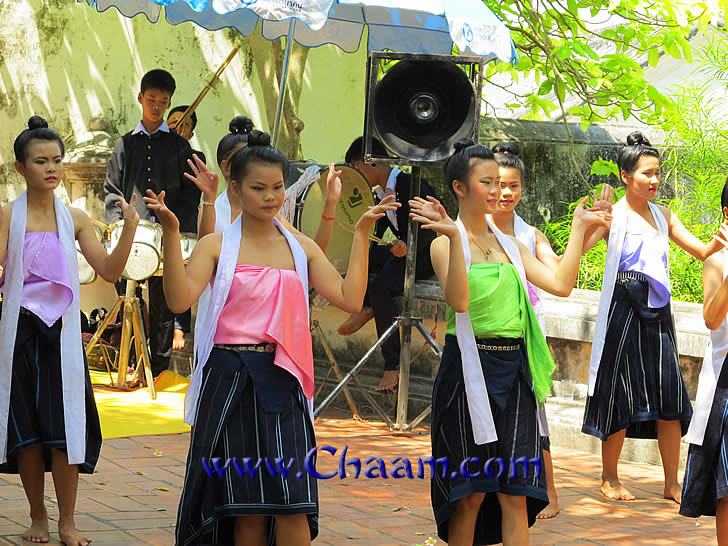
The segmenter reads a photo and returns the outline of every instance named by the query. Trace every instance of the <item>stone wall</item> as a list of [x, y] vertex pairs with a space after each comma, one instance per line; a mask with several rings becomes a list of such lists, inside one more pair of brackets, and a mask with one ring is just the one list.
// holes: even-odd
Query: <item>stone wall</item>
[[[519, 213], [529, 224], [540, 225], [563, 215], [567, 209], [564, 203], [573, 202], [586, 195], [593, 186], [606, 181], [590, 174], [592, 162], [600, 158], [615, 160], [628, 134], [636, 130], [642, 131], [655, 146], [662, 142], [662, 135], [656, 130], [639, 126], [617, 124], [603, 125], [593, 125], [585, 132], [576, 124], [565, 125], [560, 122], [548, 122], [487, 118], [481, 118], [479, 142], [489, 146], [506, 141], [516, 141], [520, 148], [520, 155], [526, 165], [526, 177], [523, 200], [519, 206]], [[427, 169], [427, 179], [436, 189], [451, 214], [455, 213], [457, 206], [454, 198], [444, 183], [440, 169]], [[668, 196], [670, 191], [669, 181], [662, 186], [660, 197]]]

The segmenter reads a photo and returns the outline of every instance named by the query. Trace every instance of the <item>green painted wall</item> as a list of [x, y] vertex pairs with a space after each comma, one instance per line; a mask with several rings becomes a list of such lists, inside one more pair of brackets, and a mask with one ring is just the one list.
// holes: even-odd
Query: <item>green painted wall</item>
[[[114, 137], [133, 127], [139, 119], [140, 111], [136, 98], [140, 79], [145, 71], [157, 67], [168, 69], [176, 78], [178, 87], [172, 103], [182, 104], [191, 102], [232, 48], [225, 31], [209, 32], [191, 23], [172, 26], [163, 21], [151, 25], [144, 17], [126, 19], [113, 9], [100, 13], [72, 0], [1, 0], [0, 5], [0, 182], [17, 183], [12, 167], [12, 142], [31, 114], [43, 115], [61, 133], [69, 148], [92, 137], [89, 131], [89, 119], [100, 116], [105, 118]], [[361, 130], [363, 122], [364, 82], [366, 50], [348, 55], [332, 45], [311, 50], [306, 68], [304, 89], [301, 97], [300, 116], [305, 124], [302, 140], [304, 157], [322, 162], [341, 159], [348, 144]], [[212, 159], [219, 138], [227, 131], [227, 123], [236, 114], [248, 114], [260, 128], [267, 128], [260, 84], [249, 53], [242, 49], [222, 76], [222, 81], [204, 100], [198, 110], [199, 123], [193, 145]]]

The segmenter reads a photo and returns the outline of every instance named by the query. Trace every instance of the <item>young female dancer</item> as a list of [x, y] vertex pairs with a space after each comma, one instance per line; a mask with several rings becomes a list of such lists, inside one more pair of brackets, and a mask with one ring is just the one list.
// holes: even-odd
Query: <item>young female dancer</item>
[[[226, 189], [213, 201], [205, 198], [199, 227], [199, 239], [210, 233], [220, 233], [241, 214], [240, 196], [236, 194], [240, 186], [231, 183], [230, 172], [230, 157], [248, 145], [249, 134], [254, 130], [252, 121], [247, 116], [237, 116], [230, 121], [229, 128], [230, 132], [218, 142], [216, 157], [218, 165], [226, 183]], [[326, 197], [319, 226], [313, 239], [325, 253], [332, 236], [337, 205], [341, 192], [341, 172], [334, 169], [330, 163], [327, 180]], [[204, 195], [217, 195], [219, 182], [218, 175], [210, 170], [198, 157], [193, 156], [194, 160], [188, 162], [193, 174], [185, 173], [188, 178], [200, 188]], [[204, 318], [209, 304], [211, 290], [208, 286], [199, 298], [195, 324], [195, 331], [202, 327]], [[297, 235], [302, 235], [279, 213], [276, 217], [287, 230]], [[194, 339], [196, 355], [198, 335]]]
[[138, 219], [133, 200], [130, 206], [120, 199], [124, 222], [120, 242], [109, 255], [97, 238], [91, 219], [81, 210], [64, 206], [53, 194], [63, 175], [64, 144], [58, 134], [40, 117], [34, 115], [14, 142], [15, 168], [26, 180], [26, 192], [2, 208], [0, 219], [0, 259], [5, 266], [1, 283], [3, 296], [0, 324], [0, 473], [19, 473], [30, 507], [31, 527], [21, 536], [31, 542], [49, 542], [48, 516], [44, 502], [44, 473], [52, 471], [59, 508], [58, 530], [61, 541], [68, 546], [86, 546], [91, 540], [76, 529], [74, 517], [79, 472], [93, 473], [102, 442], [98, 415], [82, 346], [76, 241], [88, 262], [101, 277], [110, 282], [117, 281], [127, 261]]
[[[514, 210], [520, 202], [525, 176], [525, 166], [518, 155], [518, 147], [511, 143], [503, 143], [492, 148], [499, 167], [501, 193], [497, 211], [493, 215], [494, 223], [502, 232], [519, 240], [540, 261], [552, 270], [556, 270], [560, 260], [553, 250], [548, 240], [541, 231], [525, 222]], [[538, 404], [538, 416], [546, 477], [549, 505], [536, 517], [540, 519], [554, 518], [560, 511], [554, 479], [547, 420], [544, 405]], [[529, 283], [527, 289], [537, 319], [543, 329], [542, 307], [537, 289]]]
[[[361, 307], [367, 282], [368, 232], [375, 220], [398, 207], [392, 196], [364, 214], [356, 226], [348, 272], [344, 281], [312, 239], [291, 234], [276, 218], [284, 198], [284, 178], [288, 163], [281, 151], [270, 146], [270, 136], [253, 130], [246, 146], [229, 157], [231, 182], [242, 213], [220, 233], [211, 234], [199, 241], [185, 270], [179, 248], [178, 221], [164, 204], [164, 194], [144, 198], [163, 226], [165, 262], [164, 278], [165, 294], [176, 312], [191, 307], [208, 284], [212, 284], [212, 294], [197, 348], [198, 365], [188, 392], [187, 418], [194, 426], [177, 523], [177, 544], [230, 544], [295, 546], [309, 544], [318, 532], [317, 484], [302, 464], [315, 443], [310, 402], [314, 392], [313, 358], [308, 316], [308, 291], [309, 285], [334, 305], [350, 312]], [[273, 477], [262, 468], [251, 477], [230, 468], [219, 478], [209, 477], [201, 463], [216, 457], [240, 457], [295, 460], [287, 477]]]
[[[248, 141], [248, 136], [254, 127], [252, 121], [247, 116], [237, 116], [230, 121], [228, 134], [221, 139], [217, 148], [217, 162], [226, 182], [226, 189], [213, 201], [204, 200], [202, 204], [205, 208], [200, 225], [199, 237], [215, 232], [220, 232], [240, 214], [239, 197], [235, 195], [236, 187], [230, 184], [230, 169], [229, 158], [233, 151], [246, 146]], [[336, 171], [330, 163], [324, 205], [318, 230], [313, 238], [325, 252], [332, 237], [337, 204], [341, 191], [341, 184], [338, 178], [342, 171]], [[219, 182], [218, 175], [209, 170], [205, 163], [195, 157], [193, 161], [188, 162], [194, 174], [185, 173], [202, 191], [217, 194]], [[290, 231], [300, 234], [280, 213], [277, 219]]]
[[609, 499], [631, 500], [635, 498], [622, 484], [618, 475], [618, 462], [625, 437], [658, 439], [665, 480], [664, 497], [680, 503], [681, 491], [677, 478], [680, 437], [685, 434], [692, 415], [692, 409], [680, 370], [670, 306], [669, 239], [698, 259], [704, 260], [722, 246], [716, 239], [705, 245], [689, 232], [669, 209], [652, 203], [660, 185], [660, 154], [641, 134], [636, 132], [630, 135], [618, 158], [621, 178], [626, 187], [625, 196], [615, 205], [611, 228], [596, 230], [591, 243], [605, 237], [608, 243], [603, 285], [599, 305], [589, 371], [589, 388], [582, 431], [602, 439], [602, 494]]
[[[728, 545], [728, 430], [726, 419], [728, 412], [728, 368], [725, 364], [728, 352], [728, 250], [724, 249], [706, 260], [703, 271], [704, 299], [704, 317], [706, 326], [712, 331], [699, 378], [695, 410], [686, 438], [690, 444], [682, 492], [680, 514], [690, 517], [698, 517], [702, 515], [716, 516], [717, 541], [720, 546]], [[721, 194], [722, 219], [728, 219], [728, 180]], [[728, 246], [728, 229], [725, 225], [720, 227], [724, 245]]]
[[[463, 141], [445, 166], [445, 176], [459, 203], [459, 219], [454, 223], [433, 198], [434, 207], [419, 199], [410, 202], [413, 219], [444, 236], [433, 241], [431, 253], [433, 266], [443, 288], [448, 309], [448, 328], [442, 359], [433, 390], [432, 450], [434, 459], [445, 457], [456, 465], [469, 458], [480, 473], [475, 476], [437, 474], [432, 481], [432, 503], [440, 537], [451, 545], [494, 544], [502, 542], [505, 546], [528, 545], [528, 528], [548, 503], [544, 474], [538, 464], [518, 465], [515, 461], [521, 457], [539, 462], [542, 452], [537, 419], [537, 403], [543, 401], [551, 387], [551, 374], [555, 366], [531, 306], [526, 289], [528, 279], [538, 287], [559, 295], [569, 295], [575, 282], [585, 230], [589, 225], [607, 223], [607, 213], [584, 210], [582, 202], [576, 209], [566, 253], [554, 273], [541, 263], [517, 240], [504, 234], [485, 215], [496, 212], [501, 191], [499, 169], [491, 149]], [[512, 467], [496, 472], [483, 466], [489, 459], [499, 457]]]
[[[561, 258], [554, 252], [546, 236], [538, 229], [526, 223], [515, 211], [521, 199], [525, 177], [525, 166], [518, 154], [518, 146], [514, 143], [502, 143], [493, 147], [495, 159], [499, 166], [501, 193], [497, 211], [492, 215], [496, 226], [504, 233], [517, 239], [541, 262], [553, 271], [557, 270]], [[538, 414], [547, 482], [549, 505], [538, 515], [538, 519], [547, 519], [555, 517], [560, 511], [554, 479], [547, 419], [544, 405], [539, 405]], [[543, 331], [543, 313], [539, 290], [529, 283], [527, 287], [535, 314]], [[613, 193], [611, 186], [605, 185], [601, 197], [594, 205], [601, 209], [610, 212]], [[588, 230], [585, 239], [589, 236]]]

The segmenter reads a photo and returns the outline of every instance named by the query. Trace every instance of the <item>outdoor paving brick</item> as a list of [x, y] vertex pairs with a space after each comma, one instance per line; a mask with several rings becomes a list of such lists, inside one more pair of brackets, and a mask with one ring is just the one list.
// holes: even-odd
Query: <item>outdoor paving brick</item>
[[[716, 545], [714, 518], [689, 519], [679, 516], [677, 504], [662, 498], [662, 467], [636, 463], [622, 463], [620, 468], [626, 484], [640, 498], [634, 502], [611, 502], [602, 498], [598, 490], [599, 456], [556, 447], [553, 456], [562, 512], [557, 518], [537, 522], [530, 532], [530, 544], [565, 546], [590, 545]], [[173, 545], [174, 528], [190, 434], [108, 440], [104, 443], [97, 474], [80, 476], [76, 524], [93, 538], [93, 544], [134, 545]], [[428, 537], [437, 537], [429, 497], [430, 479], [364, 479], [360, 478], [332, 479], [319, 481], [321, 514], [319, 539], [314, 543], [324, 546], [374, 546], [423, 544]], [[391, 457], [427, 457], [431, 448], [428, 434], [393, 433], [383, 424], [340, 419], [326, 419], [318, 422], [316, 432], [319, 445], [331, 445], [340, 450], [348, 444], [348, 457], [381, 456], [392, 469]], [[24, 544], [19, 535], [28, 525], [28, 509], [18, 475], [3, 475], [0, 479], [0, 544]], [[58, 511], [51, 476], [46, 476], [46, 503], [52, 519], [50, 529], [55, 530]], [[337, 470], [339, 457], [323, 453], [318, 460], [319, 471]], [[53, 532], [51, 544], [57, 544], [58, 538]]]
[[153, 545], [166, 546], [172, 545], [174, 541], [174, 536], [165, 530], [153, 529], [134, 529], [127, 532], [141, 542], [140, 543]]

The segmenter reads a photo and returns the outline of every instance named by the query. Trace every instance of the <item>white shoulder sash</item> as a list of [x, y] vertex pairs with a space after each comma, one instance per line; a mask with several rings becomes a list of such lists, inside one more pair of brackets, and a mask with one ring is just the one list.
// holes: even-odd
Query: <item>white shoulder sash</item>
[[[603, 282], [599, 303], [589, 369], [589, 382], [588, 395], [593, 395], [598, 371], [604, 347], [608, 324], [608, 318], [626, 233], [628, 209], [626, 199], [622, 197], [613, 208], [613, 217], [609, 235]], [[649, 207], [659, 231], [664, 237], [669, 237], [669, 229], [666, 219], [657, 206], [648, 201]]]
[[[215, 232], [223, 232], [226, 227], [231, 224], [233, 219], [231, 217], [232, 213], [231, 206], [226, 189], [215, 199]], [[209, 283], [199, 298], [194, 329], [193, 352], [193, 358], [196, 362], [197, 349], [199, 344], [199, 339], [198, 332], [202, 332], [203, 324], [209, 306], [211, 295], [211, 289]]]
[[215, 224], [215, 232], [222, 232], [229, 224], [233, 222], [231, 205], [229, 199], [226, 188], [215, 200], [215, 211], [216, 215]]
[[[60, 343], [61, 351], [62, 391], [66, 444], [69, 464], [83, 464], [86, 455], [85, 364], [81, 335], [80, 306], [80, 291], [75, 242], [75, 228], [70, 210], [55, 196], [54, 203], [57, 228], [68, 269], [73, 296], [71, 304], [62, 316], [62, 326]], [[27, 217], [27, 193], [23, 192], [13, 204], [9, 233], [2, 313], [0, 320], [0, 464], [7, 460], [7, 434], [13, 359], [19, 313], [23, 294], [24, 276], [23, 251]]]
[[[537, 241], [536, 229], [527, 223], [516, 213], [514, 213], [514, 237], [524, 245], [535, 258]], [[533, 290], [538, 298], [538, 302], [533, 307], [535, 315], [541, 327], [544, 332], [544, 313], [541, 290], [534, 285], [530, 283], [525, 287], [529, 290]]]
[[536, 255], [536, 233], [535, 228], [527, 223], [516, 213], [514, 213], [514, 222], [513, 226], [514, 230], [514, 237], [526, 246], [531, 254]]
[[[695, 403], [694, 412], [686, 436], [686, 441], [692, 444], [702, 445], [717, 385], [725, 358], [728, 354], [728, 318], [724, 318], [719, 328], [710, 332], [710, 336], [707, 345], [701, 369]], [[723, 280], [728, 276], [728, 252], [724, 250], [720, 253], [723, 260]]]
[[[467, 403], [473, 429], [474, 439], [477, 444], [484, 444], [494, 442], [498, 439], [493, 419], [485, 380], [469, 313], [455, 313], [456, 325], [456, 334], [460, 350]], [[488, 217], [486, 218], [489, 228], [494, 234], [518, 272], [522, 282], [526, 282], [525, 273], [518, 248], [515, 242], [500, 231]], [[456, 222], [460, 233], [466, 268], [469, 272], [472, 261], [468, 235], [462, 222], [459, 217]]]
[[[243, 216], [239, 215], [236, 220], [224, 228], [220, 255], [218, 262], [214, 285], [211, 291], [210, 300], [203, 317], [198, 316], [196, 323], [196, 329], [199, 323], [200, 329], [194, 332], [198, 340], [195, 350], [196, 364], [188, 391], [185, 400], [185, 422], [194, 426], [202, 384], [203, 372], [214, 345], [214, 338], [218, 321], [223, 307], [228, 298], [239, 254], [242, 232]], [[296, 271], [301, 281], [305, 294], [308, 299], [308, 261], [306, 253], [293, 235], [281, 225], [278, 220], [274, 219], [276, 226], [286, 238], [292, 252]]]

